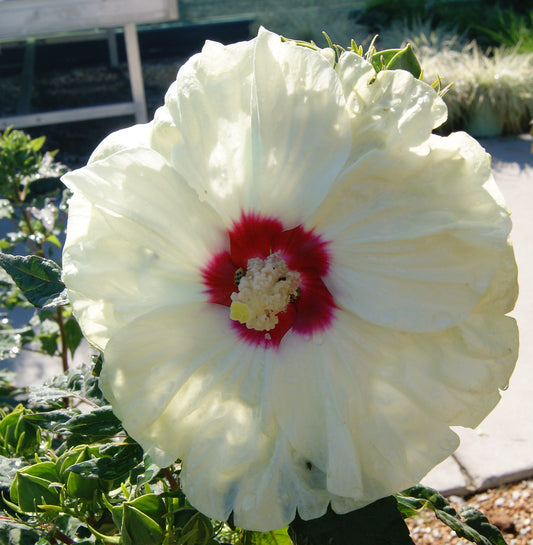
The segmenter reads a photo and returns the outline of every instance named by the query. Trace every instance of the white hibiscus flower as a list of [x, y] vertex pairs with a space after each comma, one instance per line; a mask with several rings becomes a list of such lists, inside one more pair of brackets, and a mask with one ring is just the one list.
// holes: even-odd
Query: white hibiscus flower
[[323, 515], [329, 503], [340, 514], [417, 483], [432, 467], [453, 452], [459, 442], [449, 425], [476, 426], [496, 404], [516, 361], [517, 339], [515, 321], [506, 316], [516, 299], [516, 269], [508, 238], [511, 224], [491, 177], [489, 155], [466, 133], [441, 138], [430, 133], [446, 119], [446, 107], [433, 89], [402, 70], [375, 73], [371, 65], [351, 51], [343, 54], [335, 68], [321, 53], [282, 40], [262, 28], [255, 40], [226, 46], [210, 42], [181, 68], [153, 122], [114, 133], [97, 148], [87, 166], [63, 177], [73, 192], [64, 256], [64, 277], [76, 315], [88, 340], [104, 351], [103, 388], [126, 429], [162, 467], [182, 459], [182, 485], [191, 503], [210, 517], [225, 520], [232, 512], [237, 526], [263, 531], [285, 526], [298, 513], [305, 520]]

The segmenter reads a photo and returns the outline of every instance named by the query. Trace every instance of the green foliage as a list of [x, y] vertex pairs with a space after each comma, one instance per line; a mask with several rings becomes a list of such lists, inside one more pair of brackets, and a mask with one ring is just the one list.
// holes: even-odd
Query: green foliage
[[[64, 234], [68, 195], [58, 177], [68, 169], [54, 160], [55, 152], [44, 152], [45, 137], [33, 138], [21, 131], [8, 129], [0, 135], [0, 210], [0, 219], [5, 227], [12, 228], [0, 242], [0, 359], [14, 357], [29, 344], [38, 345], [45, 354], [61, 357], [65, 369], [68, 363], [68, 354], [72, 357], [83, 336], [68, 307], [61, 276], [61, 269], [57, 261]], [[34, 314], [25, 326], [13, 325], [10, 312], [17, 307], [28, 309], [28, 315]]]
[[40, 137], [33, 140], [27, 135], [20, 131], [8, 128], [4, 132], [0, 141], [0, 189], [4, 195], [14, 194], [18, 189], [17, 185], [27, 185], [34, 179], [37, 174], [42, 163], [43, 156], [41, 149], [45, 142], [45, 137]]
[[516, 48], [518, 53], [533, 53], [533, 9], [524, 15], [517, 14], [513, 9], [507, 9], [500, 12], [498, 16], [498, 24], [494, 24], [492, 28], [485, 25], [476, 25], [475, 28], [481, 32], [486, 34], [496, 45], [502, 45], [511, 48]]
[[33, 423], [26, 417], [32, 413], [21, 404], [11, 412], [7, 414], [0, 413], [1, 418], [0, 423], [0, 455], [14, 457], [33, 457], [34, 453], [38, 452], [40, 448], [41, 436], [39, 427]]
[[34, 255], [28, 256], [15, 256], [7, 254], [0, 254], [0, 264], [11, 277], [27, 299], [31, 303], [38, 308], [46, 307], [51, 308], [65, 304], [68, 302], [65, 292], [65, 287], [61, 279], [61, 269], [54, 261]]
[[130, 501], [125, 502], [122, 506], [122, 513], [120, 526], [122, 542], [125, 545], [158, 545], [163, 541], [165, 524], [164, 518], [165, 512], [165, 505], [161, 497], [154, 494], [147, 494]]
[[274, 531], [262, 533], [256, 532], [244, 532], [239, 545], [291, 545], [293, 542], [289, 536], [288, 527]]
[[420, 78], [422, 73], [422, 68], [410, 44], [408, 44], [402, 49], [392, 49], [380, 51], [373, 54], [370, 59], [373, 66], [376, 71], [401, 69], [409, 72], [416, 78]]
[[[501, 19], [502, 9], [508, 14], [519, 14], [531, 8], [531, 3], [517, 0], [437, 0], [429, 2], [425, 0], [366, 0], [360, 22], [367, 24], [371, 32], [378, 32], [400, 21], [411, 25], [417, 20], [432, 21], [435, 26], [446, 26], [455, 28], [458, 33], [467, 35], [470, 40], [476, 39], [483, 48], [494, 44], [495, 36], [490, 36], [491, 32], [505, 31]], [[483, 20], [483, 28], [475, 23]], [[510, 17], [507, 21], [513, 21]]]
[[438, 519], [455, 531], [458, 536], [478, 545], [505, 545], [505, 541], [499, 529], [488, 522], [487, 518], [479, 511], [470, 507], [463, 508], [458, 514], [440, 494], [433, 489], [419, 485], [396, 495], [400, 510], [405, 518], [414, 516], [423, 509], [429, 509], [433, 511]]
[[358, 510], [342, 515], [336, 515], [330, 510], [321, 518], [308, 521], [304, 521], [297, 517], [290, 525], [289, 533], [297, 545], [322, 545], [326, 543], [333, 545], [366, 545], [370, 543], [377, 545], [413, 545], [408, 529], [398, 509], [396, 499], [391, 496], [377, 501]]
[[18, 471], [11, 487], [10, 491], [11, 501], [18, 506], [19, 510], [25, 512], [36, 512], [46, 510], [47, 506], [55, 506], [60, 504], [59, 479], [55, 464], [51, 461], [44, 461], [26, 467]]

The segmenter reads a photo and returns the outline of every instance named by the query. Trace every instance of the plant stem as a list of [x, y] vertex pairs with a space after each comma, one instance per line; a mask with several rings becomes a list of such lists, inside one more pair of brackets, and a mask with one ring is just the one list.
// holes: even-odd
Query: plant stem
[[178, 490], [179, 486], [178, 482], [172, 474], [169, 468], [162, 468], [161, 471], [168, 482], [171, 490]]
[[68, 545], [71, 545], [76, 543], [75, 541], [60, 531], [56, 530], [53, 535], [53, 538], [59, 541]]
[[[25, 209], [27, 210], [22, 210], [22, 215], [26, 224], [30, 236], [35, 234], [33, 227], [31, 226], [31, 222], [30, 217], [31, 213], [29, 209]], [[35, 254], [41, 257], [44, 257], [44, 253], [42, 248], [39, 244], [34, 243], [30, 240], [27, 240], [28, 244]]]
[[60, 336], [61, 342], [61, 355], [63, 371], [65, 372], [68, 371], [68, 347], [66, 341], [66, 337], [62, 312], [62, 308], [57, 308], [56, 313], [56, 320], [55, 320], [59, 327]]

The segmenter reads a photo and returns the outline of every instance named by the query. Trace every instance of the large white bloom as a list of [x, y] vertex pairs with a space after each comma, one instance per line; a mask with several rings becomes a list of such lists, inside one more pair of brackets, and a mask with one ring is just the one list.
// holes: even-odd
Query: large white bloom
[[226, 46], [210, 42], [181, 68], [153, 122], [114, 133], [97, 148], [87, 166], [63, 177], [73, 191], [64, 259], [64, 276], [79, 324], [90, 341], [105, 352], [102, 386], [126, 428], [161, 467], [182, 459], [182, 485], [191, 503], [210, 517], [224, 520], [233, 512], [236, 525], [262, 531], [284, 526], [298, 513], [305, 519], [321, 516], [329, 504], [341, 514], [414, 484], [456, 448], [458, 441], [449, 425], [476, 426], [496, 404], [516, 361], [517, 337], [515, 322], [507, 316], [516, 299], [516, 269], [508, 238], [511, 224], [491, 177], [489, 157], [473, 139], [462, 133], [443, 138], [430, 134], [446, 117], [445, 105], [431, 88], [402, 70], [376, 73], [368, 62], [351, 52], [344, 53], [335, 69], [321, 53], [287, 43], [262, 28], [255, 40]]

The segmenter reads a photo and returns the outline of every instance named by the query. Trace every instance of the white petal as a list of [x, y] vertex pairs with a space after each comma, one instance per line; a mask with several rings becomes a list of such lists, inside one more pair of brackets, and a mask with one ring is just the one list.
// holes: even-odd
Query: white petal
[[251, 181], [250, 119], [253, 52], [253, 42], [239, 43], [226, 46], [208, 41], [201, 53], [194, 56], [180, 68], [175, 85], [171, 86], [165, 98], [165, 106], [179, 130], [183, 132], [183, 143], [173, 148], [173, 163], [176, 169], [197, 192], [200, 197], [218, 206], [224, 202], [224, 214], [231, 212], [236, 215], [242, 204], [238, 190]]
[[352, 149], [350, 156], [350, 163], [356, 160], [372, 149], [418, 146], [428, 138], [433, 128], [440, 125], [446, 120], [447, 112], [445, 103], [429, 85], [413, 77], [410, 73], [403, 70], [381, 71], [376, 75], [371, 65], [353, 52], [347, 52], [342, 55], [336, 68], [343, 85], [347, 103], [347, 109], [351, 115]]
[[373, 325], [340, 310], [332, 328], [315, 340], [303, 341], [301, 337], [289, 336], [284, 339], [276, 361], [273, 388], [278, 400], [274, 406], [282, 431], [296, 452], [324, 474], [324, 488], [331, 494], [333, 508], [340, 512], [362, 506], [379, 498], [417, 483], [424, 474], [456, 448], [459, 439], [448, 429], [450, 425], [475, 426], [492, 409], [499, 398], [498, 389], [505, 385], [513, 368], [517, 347], [516, 325], [513, 320], [503, 317], [476, 315], [460, 326], [447, 331], [424, 334], [405, 334]]
[[298, 222], [321, 202], [346, 160], [350, 145], [350, 130], [344, 106], [344, 96], [338, 77], [328, 62], [320, 53], [289, 43], [283, 43], [278, 36], [263, 29], [254, 41], [228, 46], [208, 42], [201, 53], [190, 60], [179, 72], [175, 91], [167, 96], [166, 106], [184, 135], [184, 144], [174, 149], [173, 164], [197, 192], [223, 214], [228, 224], [244, 211], [260, 210], [262, 214], [283, 216], [287, 224]]
[[115, 329], [144, 312], [161, 305], [204, 298], [199, 268], [205, 265], [212, 254], [212, 248], [223, 244], [224, 237], [219, 219], [207, 205], [199, 202], [195, 193], [177, 177], [176, 173], [153, 151], [140, 149], [135, 151], [122, 151], [65, 176], [64, 180], [74, 191], [75, 195], [70, 204], [68, 233], [64, 251], [63, 279], [67, 286], [80, 324], [89, 341], [101, 348]]
[[[114, 399], [114, 408], [128, 431], [162, 468], [178, 458], [183, 459], [182, 477], [184, 489], [190, 501], [203, 512], [217, 519], [225, 520], [234, 508], [234, 501], [241, 485], [250, 473], [263, 469], [268, 464], [278, 432], [268, 404], [268, 370], [265, 365], [263, 352], [236, 340], [230, 328], [227, 308], [216, 305], [189, 304], [175, 307], [163, 308], [139, 318], [122, 329], [110, 341], [106, 350], [103, 374], [104, 391]], [[142, 399], [142, 412], [138, 409]]]
[[[173, 148], [183, 143], [183, 136], [175, 125], [168, 109], [164, 105], [156, 110], [152, 124], [152, 130], [150, 136], [150, 147], [159, 153], [170, 163], [172, 155]], [[175, 81], [170, 87], [166, 94], [173, 94], [176, 85]]]
[[[307, 466], [309, 459], [301, 455], [289, 444], [275, 421], [272, 406], [279, 396], [271, 387], [271, 371], [266, 352], [237, 341], [228, 323], [227, 308], [214, 305], [190, 304], [166, 308], [141, 316], [116, 333], [107, 346], [100, 385], [130, 435], [138, 441], [160, 466], [164, 467], [179, 457], [182, 461], [181, 481], [188, 500], [203, 513], [223, 521], [233, 512], [235, 524], [249, 529], [264, 531], [285, 526], [293, 519], [297, 509], [302, 517], [311, 518], [323, 515], [333, 495], [326, 489], [323, 471]], [[142, 412], [138, 409], [142, 399]]]
[[511, 224], [507, 211], [498, 204], [487, 190], [490, 173], [489, 158], [478, 144], [465, 134], [445, 138], [433, 137], [422, 147], [396, 154], [376, 152], [370, 153], [353, 167], [325, 201], [310, 224], [330, 240], [333, 264], [328, 286], [340, 304], [373, 323], [410, 331], [428, 331], [447, 328], [459, 323], [467, 317], [484, 294], [507, 253], [507, 239]]
[[503, 315], [512, 311], [515, 305], [518, 295], [518, 271], [512, 246], [509, 242], [506, 249], [502, 254], [500, 262], [500, 267], [494, 276], [490, 285], [483, 297], [478, 303], [474, 310], [477, 313], [484, 313], [491, 312], [495, 314], [499, 313]]
[[278, 36], [263, 29], [258, 35], [254, 62], [255, 86], [253, 90], [252, 141], [254, 183], [249, 185], [250, 193], [247, 206], [259, 208], [265, 213], [283, 217], [289, 225], [306, 217], [318, 206], [328, 192], [347, 159], [351, 144], [350, 129], [343, 91], [337, 75], [326, 58], [322, 54], [291, 42], [282, 42]]
[[110, 133], [94, 150], [89, 159], [89, 163], [101, 160], [119, 151], [141, 147], [146, 147], [149, 145], [150, 135], [152, 128], [152, 123], [136, 125]]

